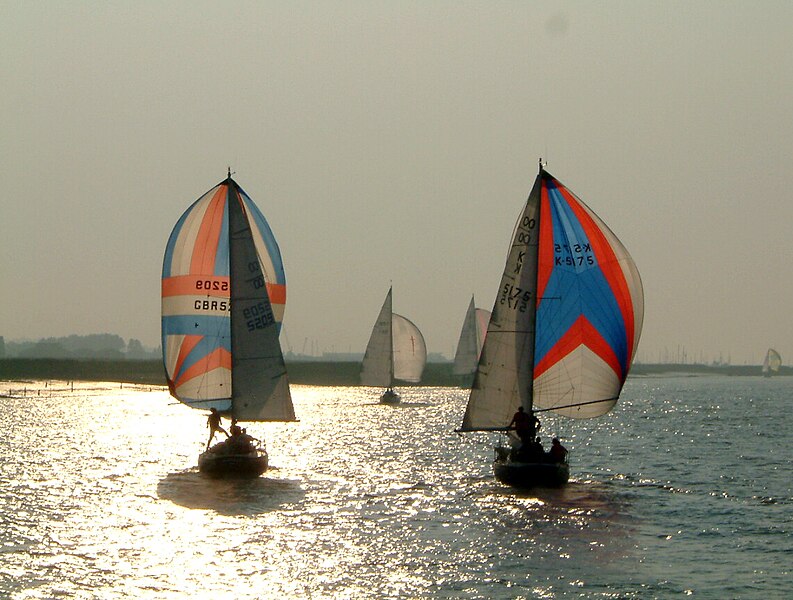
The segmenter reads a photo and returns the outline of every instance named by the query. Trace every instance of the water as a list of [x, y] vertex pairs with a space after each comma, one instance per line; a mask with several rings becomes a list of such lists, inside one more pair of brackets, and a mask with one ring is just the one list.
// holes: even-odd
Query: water
[[702, 598], [788, 598], [793, 548], [793, 479], [790, 472], [793, 423], [790, 410], [793, 378], [631, 378], [616, 409], [606, 416], [585, 423], [545, 418], [541, 435], [560, 434], [571, 453], [572, 481], [564, 490], [520, 494], [493, 481], [491, 467], [493, 435], [452, 433], [463, 417], [466, 392], [449, 388], [404, 388], [402, 406], [381, 406], [367, 389], [292, 386], [299, 424], [251, 424], [250, 433], [267, 439], [273, 469], [254, 481], [220, 482], [204, 479], [195, 470], [196, 458], [206, 440], [205, 415], [172, 402], [164, 389], [104, 383], [0, 382], [4, 422], [0, 444], [0, 598], [236, 598], [663, 598], [687, 595]]

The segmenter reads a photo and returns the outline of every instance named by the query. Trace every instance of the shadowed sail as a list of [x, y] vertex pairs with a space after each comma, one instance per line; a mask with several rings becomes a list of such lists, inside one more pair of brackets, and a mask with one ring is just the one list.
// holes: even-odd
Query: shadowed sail
[[278, 339], [286, 297], [286, 283], [280, 251], [267, 221], [248, 195], [230, 176], [194, 202], [179, 219], [167, 243], [162, 273], [162, 342], [166, 374], [172, 395], [184, 403], [196, 408], [216, 408], [240, 420], [295, 420], [284, 361]]

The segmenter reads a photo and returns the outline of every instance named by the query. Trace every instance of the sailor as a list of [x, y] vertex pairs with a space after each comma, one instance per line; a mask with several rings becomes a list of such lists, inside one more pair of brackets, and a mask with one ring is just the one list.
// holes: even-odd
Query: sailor
[[228, 433], [221, 425], [221, 416], [216, 408], [212, 407], [207, 420], [207, 426], [210, 430], [209, 438], [205, 447], [208, 449], [213, 438], [214, 438], [215, 432], [219, 431], [225, 434], [228, 439], [229, 435]]
[[558, 438], [554, 437], [552, 440], [552, 446], [549, 452], [550, 457], [553, 462], [560, 463], [565, 462], [568, 453], [567, 449], [562, 446]]
[[540, 424], [539, 420], [533, 412], [530, 415], [525, 412], [523, 406], [519, 406], [517, 411], [513, 416], [507, 427], [510, 428], [514, 425], [515, 432], [525, 445], [534, 441], [536, 433], [540, 429]]

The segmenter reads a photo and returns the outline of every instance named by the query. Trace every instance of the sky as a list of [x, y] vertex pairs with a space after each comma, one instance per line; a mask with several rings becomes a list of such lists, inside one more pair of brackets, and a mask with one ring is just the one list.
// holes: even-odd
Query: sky
[[393, 284], [394, 310], [416, 322], [430, 350], [452, 357], [472, 293], [478, 307], [492, 308], [514, 224], [537, 174], [537, 160], [595, 210], [627, 247], [638, 265], [645, 291], [645, 320], [637, 360], [729, 361], [733, 364], [759, 364], [769, 346], [793, 365], [793, 230], [793, 4], [786, 1], [544, 2], [519, 1], [157, 2], [5, 2], [0, 3], [0, 281], [0, 334], [9, 340], [110, 332], [155, 348], [160, 342], [160, 281], [164, 248], [173, 225], [189, 204], [225, 178], [227, 166], [265, 215], [282, 249], [288, 287], [282, 346], [295, 352], [362, 352], [389, 286]]

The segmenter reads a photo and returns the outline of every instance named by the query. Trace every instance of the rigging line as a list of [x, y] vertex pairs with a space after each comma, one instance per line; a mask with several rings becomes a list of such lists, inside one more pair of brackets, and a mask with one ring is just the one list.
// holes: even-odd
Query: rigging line
[[538, 409], [533, 410], [533, 412], [541, 412], [554, 411], [563, 409], [583, 406], [618, 400], [618, 396], [614, 397], [591, 401], [578, 403], [567, 405]]

